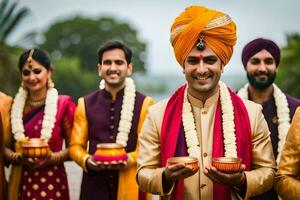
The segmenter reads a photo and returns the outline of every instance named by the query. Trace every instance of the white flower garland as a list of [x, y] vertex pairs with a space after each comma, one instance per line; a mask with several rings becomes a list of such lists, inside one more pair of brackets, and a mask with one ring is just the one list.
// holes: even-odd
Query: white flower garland
[[[41, 134], [41, 138], [45, 139], [46, 143], [51, 138], [53, 129], [56, 121], [57, 105], [58, 97], [58, 93], [56, 89], [54, 88], [49, 88], [47, 91], [47, 97], [46, 95], [44, 114], [43, 118]], [[27, 98], [28, 92], [21, 87], [20, 87], [18, 92], [15, 97], [12, 106], [11, 114], [11, 118], [12, 132], [16, 141], [21, 141], [24, 137], [25, 139], [25, 133], [24, 135], [25, 130], [23, 124], [23, 120], [22, 120], [25, 103]]]
[[[290, 111], [288, 105], [287, 99], [285, 95], [279, 88], [276, 84], [273, 83], [273, 94], [275, 102], [278, 119], [278, 137], [279, 139], [277, 151], [278, 151], [278, 155], [276, 159], [277, 163], [279, 163], [280, 155], [281, 157], [281, 152], [283, 148], [288, 130], [290, 126]], [[247, 99], [249, 98], [248, 94], [248, 90], [249, 84], [246, 84], [245, 86], [238, 91], [238, 95], [242, 98]]]
[[[127, 77], [125, 81], [125, 84], [124, 95], [122, 103], [121, 114], [119, 124], [118, 131], [116, 139], [116, 143], [123, 145], [125, 147], [127, 146], [128, 136], [129, 135], [132, 124], [133, 113], [134, 109], [135, 102], [136, 90], [134, 82], [132, 78]], [[104, 90], [105, 86], [105, 82], [102, 78], [99, 88]]]
[[[235, 131], [234, 116], [233, 107], [230, 94], [225, 84], [221, 81], [219, 82], [220, 88], [220, 96], [222, 115], [222, 122], [224, 139], [225, 153], [225, 157], [237, 157], [237, 151]], [[188, 100], [187, 95], [187, 87], [184, 94], [184, 98], [182, 114], [182, 119], [185, 133], [185, 137], [188, 149], [189, 156], [199, 158], [201, 157], [201, 150], [198, 139], [196, 130], [194, 117], [192, 112], [192, 108]]]

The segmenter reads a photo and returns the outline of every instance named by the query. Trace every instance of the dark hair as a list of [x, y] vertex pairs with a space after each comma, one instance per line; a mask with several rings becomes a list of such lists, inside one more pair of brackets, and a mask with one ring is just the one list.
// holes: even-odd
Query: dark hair
[[[51, 70], [52, 68], [52, 67], [51, 63], [50, 58], [47, 52], [41, 49], [34, 48], [33, 50], [32, 58], [43, 66], [48, 70]], [[26, 63], [29, 56], [30, 52], [32, 49], [29, 49], [24, 52], [23, 52], [19, 58], [19, 61], [18, 66], [20, 71], [21, 71], [25, 63]]]
[[127, 64], [130, 64], [131, 62], [132, 57], [132, 53], [131, 49], [121, 42], [119, 41], [113, 40], [105, 42], [101, 45], [97, 52], [98, 56], [98, 61], [101, 65], [102, 61], [102, 57], [104, 53], [104, 52], [115, 49], [119, 49], [123, 50], [124, 54], [125, 54], [125, 58], [127, 62]]

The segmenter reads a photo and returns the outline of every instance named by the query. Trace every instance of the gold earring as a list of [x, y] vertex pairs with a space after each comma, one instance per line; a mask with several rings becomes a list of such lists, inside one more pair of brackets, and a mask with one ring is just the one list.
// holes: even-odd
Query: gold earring
[[28, 90], [27, 89], [23, 81], [21, 82], [21, 86], [24, 90]]
[[50, 77], [47, 82], [47, 87], [50, 88], [54, 88], [54, 86], [55, 86], [53, 81]]

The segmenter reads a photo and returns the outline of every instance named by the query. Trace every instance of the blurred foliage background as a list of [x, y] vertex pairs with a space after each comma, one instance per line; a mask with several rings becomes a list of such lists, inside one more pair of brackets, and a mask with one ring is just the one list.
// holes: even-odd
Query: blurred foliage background
[[122, 41], [131, 48], [134, 53], [133, 62], [135, 65], [134, 71], [145, 72], [145, 64], [144, 62], [146, 54], [146, 44], [138, 39], [137, 35], [137, 31], [128, 24], [124, 22], [119, 22], [112, 17], [102, 17], [98, 19], [91, 19], [80, 17], [79, 16], [65, 21], [58, 22], [50, 26], [48, 30], [43, 35], [43, 42], [40, 47], [49, 51], [54, 59], [58, 60], [63, 56], [69, 58], [75, 56], [79, 57], [79, 62], [83, 69], [91, 70], [95, 70], [97, 59], [97, 50], [103, 42], [113, 39]]
[[295, 97], [300, 98], [300, 88], [298, 84], [299, 84], [300, 78], [300, 37], [299, 33], [291, 33], [286, 35], [287, 41], [287, 45], [282, 48], [281, 49], [281, 59], [279, 67], [279, 71], [277, 75], [276, 82], [282, 89], [282, 90], [290, 95]]
[[108, 16], [104, 16], [97, 19], [91, 19], [79, 16], [62, 21], [58, 21], [48, 27], [46, 31], [42, 33], [31, 32], [19, 39], [20, 43], [18, 46], [8, 46], [7, 41], [10, 34], [18, 27], [22, 20], [30, 14], [29, 8], [19, 8], [17, 2], [12, 2], [8, 0], [3, 0], [0, 5], [0, 90], [8, 94], [13, 96], [20, 85], [20, 76], [17, 68], [18, 58], [21, 53], [25, 50], [22, 44], [31, 44], [30, 46], [44, 49], [48, 52], [54, 65], [54, 72], [53, 77], [56, 87], [60, 93], [70, 95], [75, 99], [92, 91], [98, 88], [99, 82], [98, 72], [96, 67], [97, 61], [97, 51], [100, 45], [104, 42], [112, 39], [122, 41], [132, 49], [133, 55], [134, 72], [146, 73], [145, 61], [147, 55], [145, 42], [138, 38], [138, 31], [127, 23]]
[[[155, 81], [151, 80], [151, 75], [148, 74], [149, 80], [145, 82], [145, 76], [147, 70], [145, 61], [147, 57], [147, 43], [139, 38], [138, 30], [128, 23], [110, 16], [104, 16], [94, 19], [78, 16], [62, 21], [58, 21], [49, 26], [43, 33], [30, 32], [22, 38], [17, 46], [11, 46], [6, 42], [11, 33], [17, 29], [24, 18], [31, 14], [29, 8], [19, 8], [17, 1], [2, 0], [0, 4], [0, 90], [12, 96], [14, 96], [20, 84], [20, 76], [17, 68], [17, 64], [19, 56], [24, 50], [24, 46], [37, 47], [41, 48], [49, 52], [52, 61], [55, 67], [53, 79], [60, 93], [71, 95], [76, 101], [79, 96], [84, 95], [98, 88], [99, 79], [96, 67], [97, 59], [97, 50], [102, 42], [112, 39], [116, 39], [122, 41], [130, 47], [133, 51], [134, 77], [138, 82], [137, 87], [147, 94], [147, 91], [154, 92], [163, 93], [170, 89], [170, 85], [166, 84], [179, 82], [173, 79], [162, 81], [166, 78], [162, 77], [160, 81]], [[290, 33], [286, 35], [287, 44], [282, 47], [281, 62], [279, 68], [276, 81], [283, 91], [293, 96], [300, 98], [300, 87], [297, 87], [298, 80], [300, 80], [300, 37], [299, 33]]]

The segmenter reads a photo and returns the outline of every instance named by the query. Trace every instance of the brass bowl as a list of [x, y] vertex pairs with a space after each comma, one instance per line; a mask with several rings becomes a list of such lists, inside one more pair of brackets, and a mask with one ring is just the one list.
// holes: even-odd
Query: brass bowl
[[28, 141], [22, 142], [22, 155], [26, 157], [36, 157], [40, 158], [45, 157], [47, 156], [50, 150], [49, 147], [48, 143], [43, 139], [39, 138], [30, 138]]
[[212, 166], [213, 166], [219, 170], [228, 173], [234, 173], [238, 171], [239, 171], [241, 164], [242, 160], [241, 158], [229, 157], [217, 157], [212, 159]]
[[184, 166], [189, 166], [193, 171], [197, 171], [199, 168], [198, 159], [194, 157], [183, 156], [181, 157], [172, 157], [167, 159], [167, 166], [169, 166], [181, 163], [182, 164], [186, 165]]
[[122, 162], [127, 161], [128, 157], [125, 150], [124, 146], [120, 144], [114, 143], [101, 143], [96, 145], [97, 148], [93, 156], [94, 161], [98, 162], [109, 163], [118, 163]]

